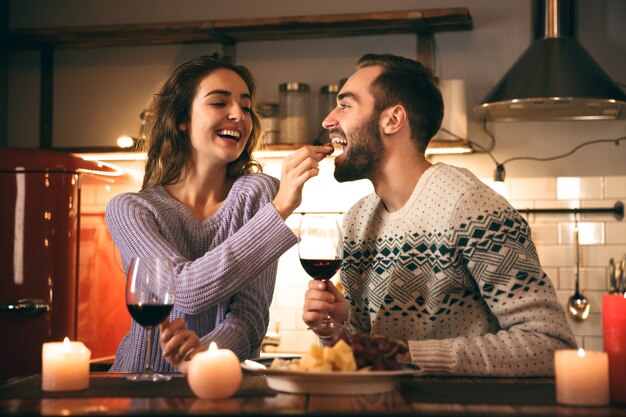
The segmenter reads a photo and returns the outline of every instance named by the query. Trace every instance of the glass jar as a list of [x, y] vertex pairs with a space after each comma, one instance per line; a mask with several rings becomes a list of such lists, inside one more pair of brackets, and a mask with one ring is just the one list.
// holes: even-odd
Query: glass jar
[[336, 106], [336, 100], [340, 85], [336, 84], [323, 85], [320, 90], [319, 109], [319, 113], [320, 119], [318, 125], [319, 133], [315, 142], [322, 144], [326, 143], [330, 141], [327, 130], [322, 127], [321, 124], [331, 111], [333, 111]]
[[263, 134], [263, 144], [268, 145], [280, 143], [279, 128], [279, 103], [261, 102], [256, 105], [256, 111], [259, 117]]
[[280, 135], [281, 143], [292, 144], [305, 144], [309, 143], [309, 137], [308, 133], [309, 129], [310, 97], [310, 87], [307, 83], [290, 82], [279, 84], [280, 129]]

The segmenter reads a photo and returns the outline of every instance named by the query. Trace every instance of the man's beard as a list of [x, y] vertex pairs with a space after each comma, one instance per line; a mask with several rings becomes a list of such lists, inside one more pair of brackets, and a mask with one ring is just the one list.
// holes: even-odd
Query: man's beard
[[368, 178], [372, 178], [384, 156], [385, 151], [379, 129], [380, 112], [375, 112], [366, 123], [366, 124], [352, 132], [349, 136], [345, 135], [349, 143], [349, 150], [346, 158], [341, 165], [335, 165], [334, 177], [339, 182], [353, 181]]

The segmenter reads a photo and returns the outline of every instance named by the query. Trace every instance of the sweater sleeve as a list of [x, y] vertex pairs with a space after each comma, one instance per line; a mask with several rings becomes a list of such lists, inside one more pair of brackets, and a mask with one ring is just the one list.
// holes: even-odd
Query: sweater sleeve
[[[123, 194], [112, 199], [107, 208], [106, 215], [107, 225], [120, 251], [125, 267], [134, 256], [159, 256], [172, 259], [176, 266], [176, 308], [184, 314], [197, 314], [214, 305], [227, 300], [259, 276], [264, 270], [277, 261], [278, 257], [297, 242], [295, 236], [287, 226], [271, 203], [271, 196], [257, 196], [266, 202], [244, 225], [218, 245], [195, 260], [185, 259], [172, 243], [183, 238], [159, 227], [161, 213], [146, 204], [145, 200], [135, 194]], [[246, 199], [251, 204], [260, 204], [255, 195]]]
[[530, 228], [523, 217], [498, 195], [485, 199], [474, 190], [466, 193], [457, 203], [450, 227], [450, 237], [456, 249], [454, 262], [459, 276], [468, 275], [475, 283], [485, 304], [495, 318], [501, 330], [476, 337], [461, 337], [438, 340], [408, 341], [412, 360], [423, 367], [427, 373], [481, 376], [547, 376], [553, 374], [553, 354], [556, 349], [571, 348], [577, 346], [574, 337], [550, 280], [541, 268], [536, 250], [531, 238]]
[[258, 357], [260, 347], [267, 330], [269, 322], [269, 307], [272, 300], [277, 269], [277, 260], [247, 286], [234, 295], [229, 304], [229, 310], [224, 321], [200, 340], [206, 345], [213, 341], [221, 348], [231, 349], [241, 360]]

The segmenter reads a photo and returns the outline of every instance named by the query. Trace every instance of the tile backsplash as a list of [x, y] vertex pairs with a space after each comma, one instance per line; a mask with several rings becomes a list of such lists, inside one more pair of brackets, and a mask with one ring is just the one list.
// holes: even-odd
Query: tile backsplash
[[[498, 184], [503, 194], [525, 217], [531, 226], [534, 241], [543, 267], [555, 286], [560, 303], [565, 306], [575, 287], [576, 256], [573, 234], [576, 219], [578, 224], [580, 248], [579, 257], [580, 290], [592, 304], [589, 318], [583, 322], [570, 321], [579, 345], [587, 349], [603, 350], [602, 337], [601, 298], [609, 289], [608, 264], [610, 258], [619, 259], [626, 253], [626, 222], [617, 219], [611, 214], [584, 214], [575, 219], [573, 214], [524, 214], [524, 208], [611, 208], [618, 201], [626, 201], [626, 176], [607, 176], [603, 177], [560, 177], [507, 178], [503, 186]], [[295, 247], [288, 251], [280, 258], [275, 292], [270, 312], [270, 331], [278, 330], [280, 337], [279, 352], [304, 352], [316, 339], [301, 320], [303, 296], [310, 278], [301, 268]], [[298, 228], [299, 213], [309, 211], [343, 212], [361, 197], [374, 190], [368, 181], [339, 184], [332, 178], [332, 161], [323, 161], [319, 176], [305, 185], [302, 205], [288, 220], [288, 225], [294, 230]], [[135, 187], [127, 186], [103, 185], [101, 189], [82, 196], [82, 208], [89, 212], [102, 212], [109, 198], [121, 192], [137, 190], [141, 184], [139, 180]], [[262, 161], [266, 173], [279, 177], [281, 160], [277, 158], [267, 158]], [[129, 163], [128, 168], [124, 163], [114, 162], [131, 170], [136, 178], [141, 178], [137, 171], [141, 169], [137, 163]], [[493, 185], [491, 179], [482, 179], [489, 185]]]

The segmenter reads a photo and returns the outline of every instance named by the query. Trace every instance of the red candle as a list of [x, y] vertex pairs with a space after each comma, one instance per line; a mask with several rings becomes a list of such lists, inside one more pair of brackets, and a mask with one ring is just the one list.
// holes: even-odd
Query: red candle
[[621, 294], [608, 294], [603, 296], [602, 307], [603, 331], [604, 350], [607, 352], [609, 359], [609, 371], [610, 397], [612, 402], [621, 403], [626, 404], [626, 298]]

